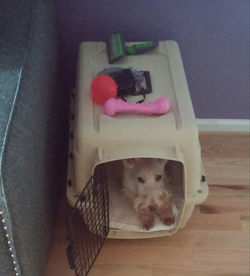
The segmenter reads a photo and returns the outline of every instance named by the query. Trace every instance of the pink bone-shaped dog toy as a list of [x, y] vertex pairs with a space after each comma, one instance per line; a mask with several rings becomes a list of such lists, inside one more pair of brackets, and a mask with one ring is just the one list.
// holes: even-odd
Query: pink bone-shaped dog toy
[[168, 112], [170, 105], [169, 99], [165, 98], [167, 97], [160, 97], [154, 101], [147, 103], [141, 103], [141, 104], [130, 102], [126, 102], [120, 99], [110, 98], [104, 105], [104, 112], [106, 115], [113, 116], [117, 113], [123, 112], [124, 113], [134, 113], [138, 114], [151, 115], [155, 114], [158, 115], [162, 115]]

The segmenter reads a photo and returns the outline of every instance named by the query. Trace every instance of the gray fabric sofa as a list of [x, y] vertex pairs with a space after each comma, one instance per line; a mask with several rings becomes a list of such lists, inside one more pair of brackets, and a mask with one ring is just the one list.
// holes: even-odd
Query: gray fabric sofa
[[55, 0], [0, 0], [0, 276], [10, 276], [14, 275], [27, 276], [36, 276], [43, 275], [46, 264], [50, 242], [53, 219], [56, 202], [65, 178], [67, 151], [67, 95], [60, 85], [58, 70], [58, 50], [55, 9]]

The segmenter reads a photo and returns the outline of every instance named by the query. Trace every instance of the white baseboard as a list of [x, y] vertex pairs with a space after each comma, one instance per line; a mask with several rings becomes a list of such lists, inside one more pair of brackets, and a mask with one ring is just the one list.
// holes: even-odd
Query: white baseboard
[[250, 120], [244, 119], [197, 119], [197, 123], [199, 131], [205, 131], [224, 132], [249, 132], [250, 128]]

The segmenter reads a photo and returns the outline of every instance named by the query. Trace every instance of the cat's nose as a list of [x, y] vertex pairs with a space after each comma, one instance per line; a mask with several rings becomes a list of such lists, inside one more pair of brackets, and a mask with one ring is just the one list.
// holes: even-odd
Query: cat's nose
[[155, 210], [159, 207], [158, 206], [157, 204], [150, 204], [152, 205], [148, 205], [150, 206], [148, 207], [151, 212], [157, 211]]

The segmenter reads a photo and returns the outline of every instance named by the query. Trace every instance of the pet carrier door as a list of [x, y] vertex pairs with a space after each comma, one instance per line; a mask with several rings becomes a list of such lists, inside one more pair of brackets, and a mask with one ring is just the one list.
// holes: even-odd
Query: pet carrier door
[[105, 172], [102, 167], [98, 167], [78, 198], [70, 214], [67, 222], [70, 242], [67, 252], [69, 262], [72, 269], [74, 269], [77, 276], [83, 276], [87, 275], [100, 251], [107, 237], [109, 230], [109, 206], [108, 191], [106, 181]]

